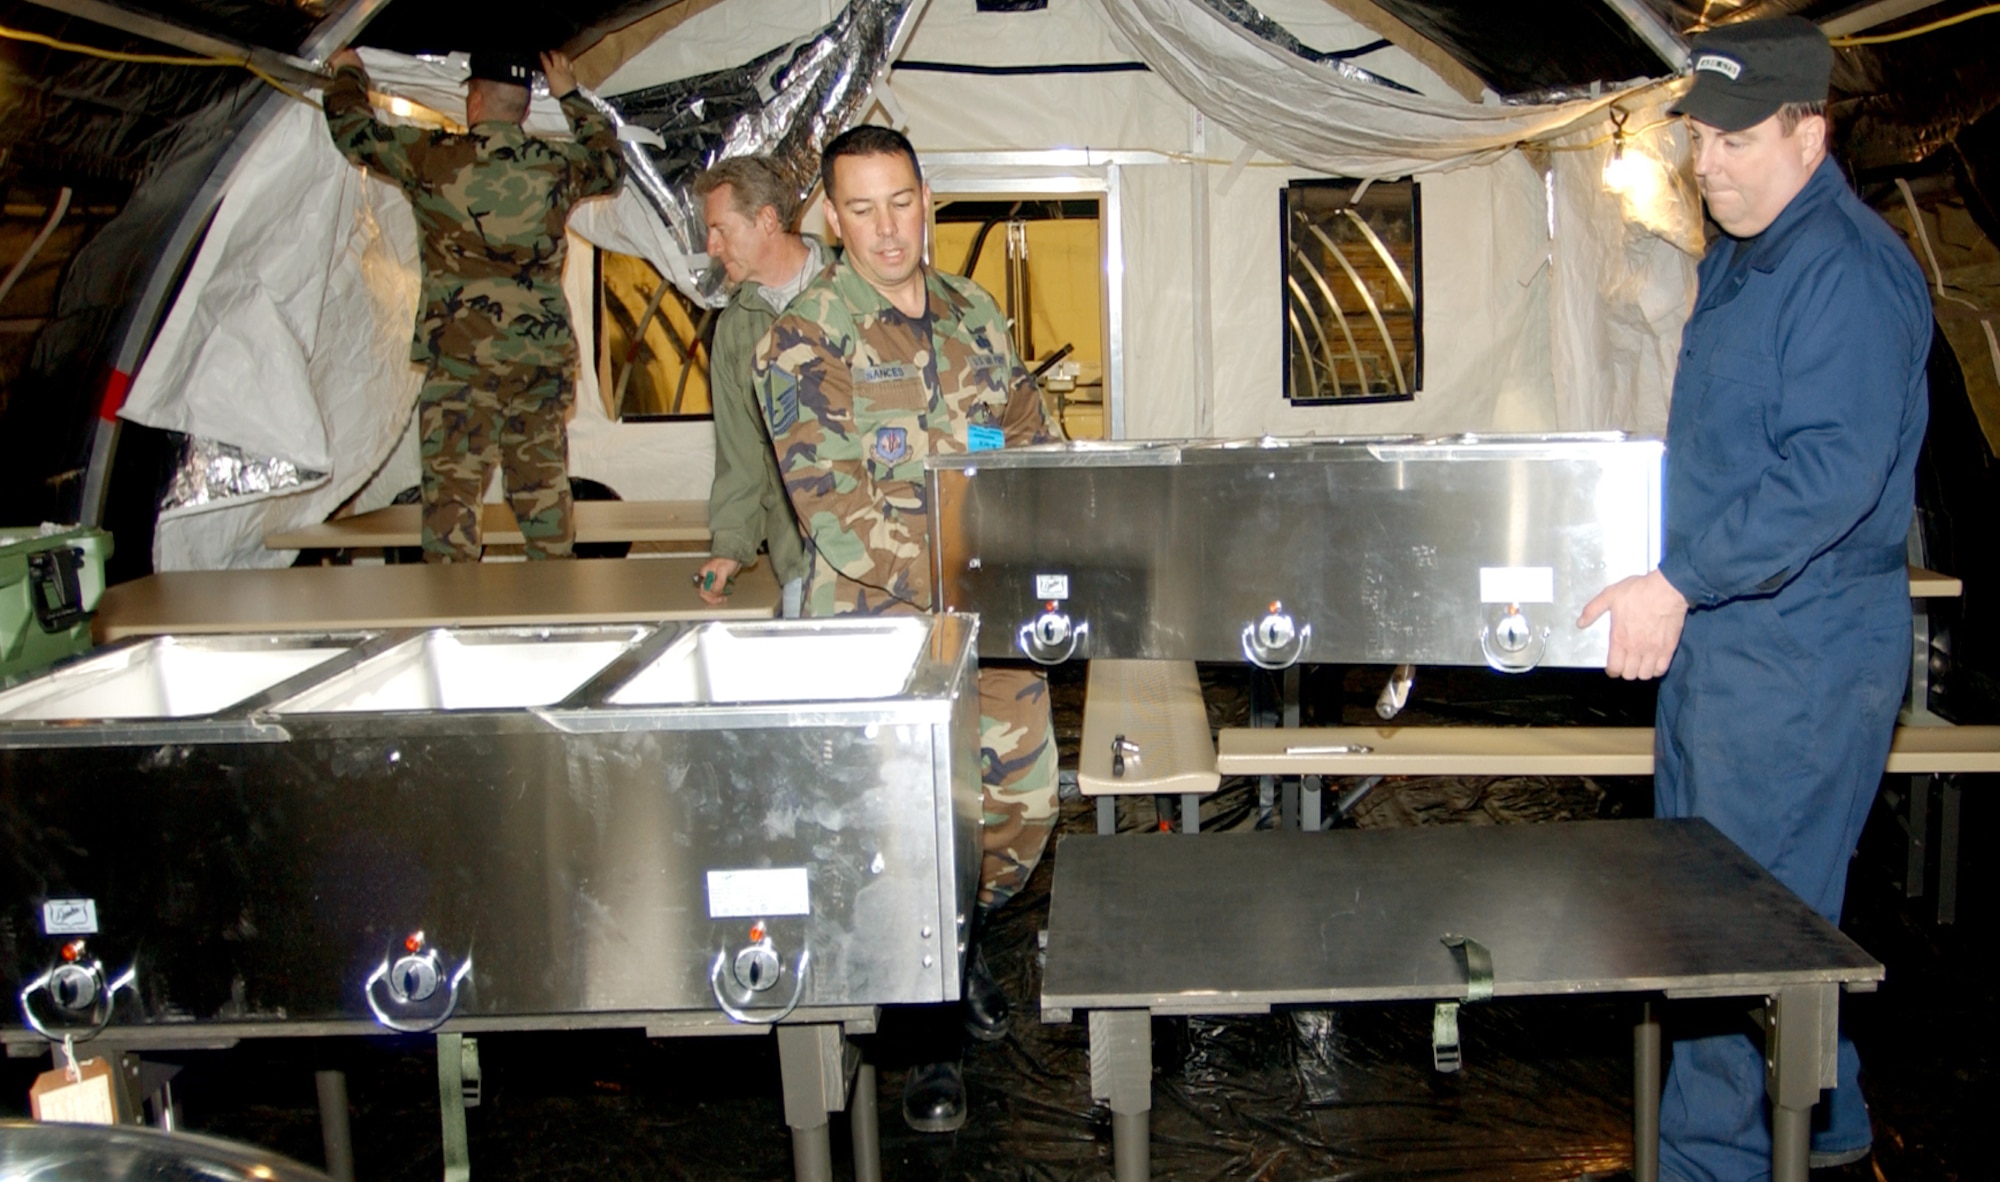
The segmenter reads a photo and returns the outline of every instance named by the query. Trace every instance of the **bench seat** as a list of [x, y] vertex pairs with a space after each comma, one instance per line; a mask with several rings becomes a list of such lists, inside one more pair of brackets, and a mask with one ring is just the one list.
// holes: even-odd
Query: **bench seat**
[[[1115, 795], [1181, 795], [1185, 827], [1192, 831], [1198, 826], [1199, 797], [1214, 792], [1220, 783], [1216, 752], [1195, 664], [1190, 661], [1099, 660], [1089, 665], [1077, 779], [1081, 793], [1099, 798], [1100, 829], [1108, 815], [1115, 815]], [[1114, 772], [1113, 744], [1122, 735], [1128, 745], [1121, 775]]]
[[[1648, 727], [1339, 727], [1278, 729], [1224, 728], [1219, 735], [1216, 768], [1222, 775], [1627, 775], [1648, 776], [1653, 772], [1653, 729]], [[1898, 727], [1886, 770], [1893, 775], [2000, 772], [2000, 726]]]

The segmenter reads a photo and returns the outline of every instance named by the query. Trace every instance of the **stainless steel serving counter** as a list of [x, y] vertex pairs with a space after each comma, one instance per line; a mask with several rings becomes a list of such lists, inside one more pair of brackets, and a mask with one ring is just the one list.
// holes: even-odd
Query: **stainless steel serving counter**
[[982, 615], [981, 655], [1055, 662], [1093, 657], [1251, 662], [1274, 669], [1302, 662], [1480, 665], [1516, 672], [1539, 665], [1602, 666], [1609, 624], [1578, 631], [1572, 623], [1590, 598], [1611, 581], [1653, 568], [1660, 554], [1662, 443], [1609, 434], [1072, 443], [929, 458], [937, 599], [946, 609]]
[[[640, 1025], [659, 1032], [798, 1020], [869, 1028], [876, 1006], [959, 997], [964, 931], [976, 883], [981, 819], [972, 618], [949, 615], [904, 619], [373, 631], [153, 638], [114, 646], [0, 695], [0, 827], [14, 856], [0, 873], [7, 914], [4, 969], [21, 1007], [8, 1041], [69, 1034], [137, 1045], [186, 1045], [256, 1035]], [[839, 1040], [816, 1043], [802, 1075], [844, 1081]]]

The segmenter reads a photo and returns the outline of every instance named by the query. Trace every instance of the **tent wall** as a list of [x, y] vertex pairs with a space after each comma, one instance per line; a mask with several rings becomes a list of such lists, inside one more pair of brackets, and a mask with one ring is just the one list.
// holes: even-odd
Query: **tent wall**
[[[1413, 402], [1295, 408], [1284, 400], [1279, 199], [1285, 183], [1308, 173], [1250, 150], [1149, 71], [1062, 72], [1061, 67], [1133, 62], [1096, 0], [1054, 0], [1043, 13], [981, 14], [970, 0], [931, 0], [902, 61], [1033, 69], [1003, 76], [898, 68], [882, 105], [902, 119], [920, 152], [933, 154], [1078, 148], [1126, 153], [1115, 184], [1122, 224], [1122, 422], [1126, 438], [1660, 427], [1673, 344], [1691, 285], [1691, 263], [1662, 241], [1635, 246], [1594, 176], [1604, 152], [1561, 155], [1546, 178], [1518, 151], [1422, 178], [1424, 377]], [[321, 483], [266, 498], [179, 510], [163, 520], [157, 554], [160, 569], [287, 562], [257, 543], [264, 530], [317, 520], [346, 500], [365, 511], [417, 482], [407, 430], [417, 377], [406, 357], [414, 237], [402, 197], [339, 160], [311, 108], [297, 107], [253, 149], [260, 159], [227, 195], [195, 269], [135, 386], [128, 416], [273, 455], [328, 474]], [[712, 430], [708, 422], [612, 423], [596, 387], [591, 252], [579, 242], [565, 280], [584, 357], [571, 433], [571, 470], [630, 499], [705, 500], [712, 472]], [[821, 26], [837, 8], [830, 0], [726, 0], [695, 13], [615, 72], [603, 88], [611, 95], [740, 63]], [[662, 254], [664, 240], [633, 197], [586, 204], [571, 224], [577, 234], [684, 275], [687, 259]], [[1315, 50], [1345, 50], [1377, 39], [1320, 0], [1264, 0], [1259, 6]], [[1369, 52], [1359, 64], [1457, 108], [1464, 100], [1400, 48]], [[379, 61], [401, 86], [443, 105], [450, 94], [424, 91], [426, 65], [390, 56]]]

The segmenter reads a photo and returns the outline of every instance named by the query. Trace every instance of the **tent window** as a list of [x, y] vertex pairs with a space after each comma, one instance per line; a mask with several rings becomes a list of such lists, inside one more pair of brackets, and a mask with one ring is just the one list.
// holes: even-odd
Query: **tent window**
[[708, 354], [714, 311], [696, 306], [644, 260], [607, 251], [598, 251], [599, 340], [598, 376], [608, 413], [621, 420], [708, 418], [712, 413], [708, 380]]
[[1292, 182], [1281, 194], [1286, 397], [1295, 405], [1328, 405], [1411, 399], [1421, 385], [1422, 344], [1419, 185], [1408, 180], [1367, 184], [1351, 180], [1312, 179]]

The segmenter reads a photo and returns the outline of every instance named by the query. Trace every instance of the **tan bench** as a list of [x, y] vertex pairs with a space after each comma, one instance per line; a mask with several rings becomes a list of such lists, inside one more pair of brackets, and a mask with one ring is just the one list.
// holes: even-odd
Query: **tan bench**
[[[1342, 727], [1275, 729], [1226, 728], [1219, 733], [1216, 767], [1222, 775], [1302, 776], [1460, 775], [1651, 776], [1653, 769], [1653, 728], [1527, 727]], [[1933, 788], [1942, 793], [1938, 843], [1938, 922], [1954, 923], [1961, 795], [1956, 775], [2000, 772], [2000, 726], [1899, 726], [1893, 739], [1887, 773], [1927, 778], [1911, 790], [1903, 822], [1907, 838], [1906, 894], [1920, 897], [1929, 871], [1929, 804]]]
[[[706, 545], [710, 540], [706, 501], [578, 501], [575, 505], [577, 543], [623, 542], [692, 542]], [[276, 550], [317, 550], [413, 547], [421, 545], [421, 505], [393, 505], [366, 513], [265, 535], [264, 547]], [[512, 510], [503, 503], [486, 503], [482, 513], [482, 541], [488, 545], [522, 545], [524, 540]]]
[[1116, 832], [1116, 798], [1121, 795], [1179, 796], [1184, 831], [1198, 832], [1200, 798], [1214, 792], [1221, 780], [1196, 666], [1190, 661], [1092, 660], [1089, 666], [1077, 779], [1080, 792], [1097, 799], [1097, 826], [1100, 833]]

